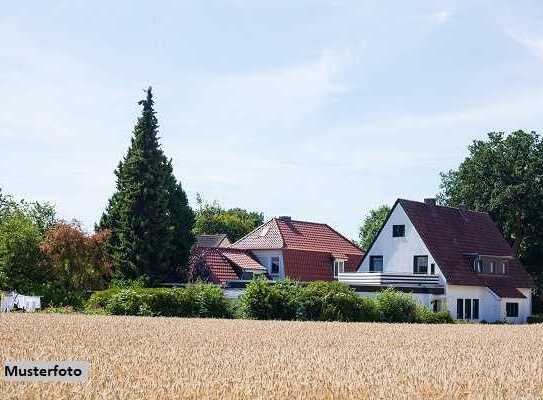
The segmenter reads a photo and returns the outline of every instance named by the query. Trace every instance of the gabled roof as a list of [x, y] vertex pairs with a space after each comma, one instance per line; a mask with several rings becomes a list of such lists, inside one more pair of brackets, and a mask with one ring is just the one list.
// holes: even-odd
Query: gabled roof
[[189, 263], [189, 269], [195, 278], [202, 278], [207, 279], [215, 283], [223, 285], [227, 282], [241, 279], [243, 272], [255, 272], [266, 273], [266, 268], [261, 264], [247, 251], [236, 249], [215, 247], [217, 248], [200, 248], [196, 249]]
[[[414, 201], [398, 199], [393, 209], [400, 204], [424, 242], [432, 256], [438, 264], [449, 284], [486, 286], [493, 288], [508, 287], [529, 288], [534, 286], [533, 280], [515, 256], [513, 251], [489, 215], [485, 213], [464, 210], [449, 207], [433, 205]], [[486, 255], [507, 258], [506, 275], [475, 273], [469, 254]], [[497, 293], [500, 289], [493, 290]]]
[[200, 234], [202, 235], [197, 235], [196, 239], [196, 243], [197, 247], [229, 247], [231, 244], [226, 234]]
[[324, 252], [335, 254], [340, 254], [344, 259], [348, 254], [361, 255], [364, 253], [356, 245], [326, 224], [303, 221], [292, 220], [289, 218], [281, 217], [279, 218], [274, 218], [264, 224], [233, 244], [232, 247], [242, 249], [293, 249]]

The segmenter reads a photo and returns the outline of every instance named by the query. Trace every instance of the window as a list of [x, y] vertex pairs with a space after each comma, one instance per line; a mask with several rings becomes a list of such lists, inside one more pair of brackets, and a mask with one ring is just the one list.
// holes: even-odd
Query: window
[[479, 320], [479, 299], [457, 299], [457, 319], [462, 320]]
[[519, 304], [517, 303], [506, 303], [506, 317], [510, 318], [514, 318], [518, 317], [519, 311]]
[[474, 261], [474, 270], [479, 273], [492, 274], [505, 274], [506, 265], [506, 261], [497, 257], [479, 256]]
[[370, 256], [370, 259], [369, 272], [382, 272], [383, 270], [383, 256]]
[[464, 303], [463, 299], [457, 299], [457, 319], [461, 320], [464, 319], [464, 315], [463, 308]]
[[272, 275], [276, 275], [280, 273], [279, 272], [280, 262], [279, 257], [272, 257], [271, 260], [271, 273]]
[[429, 272], [433, 275], [435, 275], [435, 264], [433, 263], [431, 263], [431, 272]]
[[472, 318], [475, 320], [479, 319], [479, 299], [473, 299], [472, 302]]
[[428, 256], [414, 256], [414, 261], [413, 265], [414, 265], [413, 273], [416, 274], [427, 274], [428, 272]]
[[334, 277], [338, 277], [338, 274], [344, 272], [344, 260], [336, 260], [338, 259], [334, 260]]
[[393, 225], [393, 237], [405, 237], [405, 225]]
[[471, 313], [472, 309], [471, 304], [472, 306], [472, 302], [471, 299], [465, 299], [464, 312], [464, 319], [468, 319], [467, 320], [471, 319], [472, 315]]

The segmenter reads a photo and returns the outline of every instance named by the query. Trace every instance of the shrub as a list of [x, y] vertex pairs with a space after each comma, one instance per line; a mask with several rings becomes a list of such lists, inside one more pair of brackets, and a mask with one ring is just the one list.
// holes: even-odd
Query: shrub
[[433, 324], [454, 323], [454, 321], [448, 312], [449, 311], [433, 312], [424, 305], [418, 305], [416, 313], [416, 322], [420, 323]]
[[86, 310], [101, 308], [105, 309], [109, 301], [113, 295], [117, 294], [121, 289], [115, 287], [108, 289], [94, 292], [87, 301], [85, 307]]
[[255, 319], [292, 320], [296, 319], [298, 313], [301, 288], [299, 284], [288, 279], [283, 280], [275, 283], [271, 283], [263, 278], [259, 278], [250, 282], [247, 286], [245, 291], [240, 299], [240, 303], [243, 309], [243, 315], [248, 318]]
[[232, 318], [233, 314], [233, 311], [229, 302], [225, 297], [222, 289], [215, 285], [201, 283], [197, 283], [184, 290], [188, 294], [187, 298], [191, 300], [193, 310], [193, 314], [203, 318]]
[[374, 301], [368, 298], [358, 296], [353, 290], [338, 282], [334, 281], [330, 282], [319, 281], [309, 283], [302, 291], [299, 316], [303, 319], [308, 320], [335, 321], [374, 321], [378, 320], [378, 313]]
[[139, 315], [176, 317], [229, 318], [233, 315], [230, 305], [219, 287], [209, 284], [197, 284], [185, 289], [153, 288], [141, 288], [135, 287], [127, 289], [114, 288], [94, 293], [87, 303], [86, 308], [88, 312], [104, 308], [107, 313], [117, 315]]
[[543, 315], [532, 315], [527, 318], [527, 323], [530, 324], [534, 324], [543, 323]]
[[414, 298], [410, 294], [399, 292], [393, 288], [389, 288], [377, 294], [375, 298], [376, 303], [380, 316], [380, 320], [384, 322], [416, 322], [417, 318], [417, 311], [418, 305]]

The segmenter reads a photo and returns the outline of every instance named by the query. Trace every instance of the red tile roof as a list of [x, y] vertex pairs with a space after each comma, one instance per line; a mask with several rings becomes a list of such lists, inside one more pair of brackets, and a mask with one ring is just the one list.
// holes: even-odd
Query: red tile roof
[[362, 250], [346, 238], [326, 224], [278, 218], [274, 218], [233, 244], [233, 248], [250, 249], [280, 249], [284, 248], [340, 254], [346, 257], [348, 254], [363, 255]]
[[[329, 252], [322, 252], [310, 251], [291, 249], [284, 249], [283, 253], [285, 269], [285, 274], [290, 278], [302, 281], [327, 280], [334, 280], [332, 267], [333, 257]], [[344, 272], [355, 272], [362, 259], [362, 254], [358, 255], [352, 254], [345, 258]]]
[[193, 255], [189, 263], [189, 268], [194, 280], [201, 279], [223, 285], [228, 281], [239, 280], [244, 271], [256, 271], [265, 272], [266, 268], [262, 265], [246, 251], [228, 248], [200, 248], [195, 250]]
[[[406, 200], [400, 199], [395, 205], [400, 204], [405, 211], [433, 257], [437, 262], [449, 284], [503, 287], [529, 288], [534, 287], [534, 281], [515, 257], [513, 251], [488, 214]], [[476, 273], [467, 254], [491, 255], [511, 258], [507, 261], [506, 274], [502, 276]]]

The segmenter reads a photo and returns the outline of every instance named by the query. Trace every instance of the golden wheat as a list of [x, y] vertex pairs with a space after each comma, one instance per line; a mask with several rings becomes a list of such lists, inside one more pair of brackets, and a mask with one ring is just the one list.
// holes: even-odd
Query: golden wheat
[[35, 314], [2, 314], [0, 318], [0, 352], [2, 363], [7, 360], [87, 360], [91, 362], [91, 377], [83, 384], [51, 383], [22, 383], [0, 382], [1, 399], [196, 399], [298, 399], [428, 398], [437, 399], [460, 398], [543, 398], [543, 326], [419, 325], [254, 321]]

